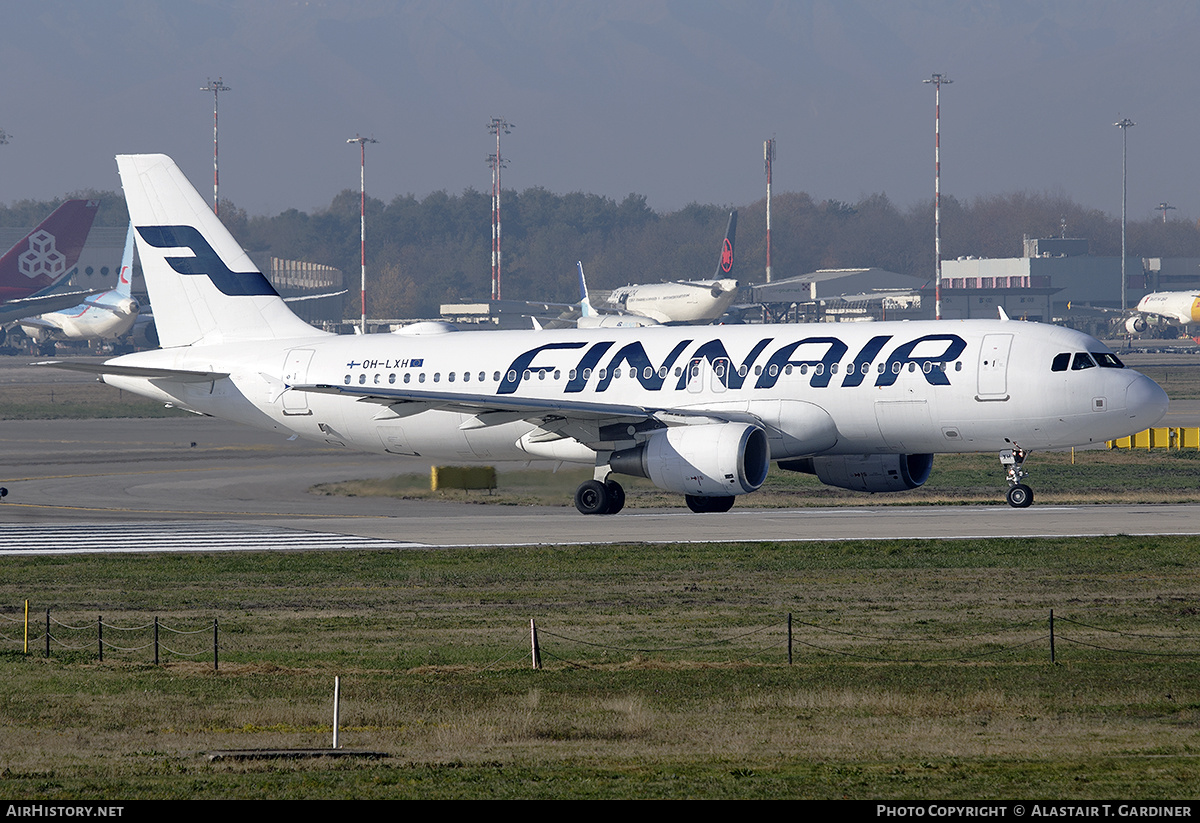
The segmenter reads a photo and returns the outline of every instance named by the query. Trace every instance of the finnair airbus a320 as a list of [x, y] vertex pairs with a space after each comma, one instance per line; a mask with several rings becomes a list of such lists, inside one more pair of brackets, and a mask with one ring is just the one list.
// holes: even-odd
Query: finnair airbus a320
[[587, 515], [619, 512], [625, 497], [613, 474], [649, 477], [658, 487], [685, 495], [693, 512], [721, 512], [762, 485], [772, 459], [784, 469], [811, 472], [828, 484], [869, 493], [912, 489], [927, 480], [934, 453], [998, 452], [1008, 472], [1008, 503], [1021, 508], [1033, 500], [1021, 466], [1029, 451], [1095, 444], [1156, 424], [1168, 408], [1166, 394], [1152, 380], [1126, 367], [1099, 341], [1073, 330], [1005, 319], [829, 325], [764, 325], [539, 331], [446, 332], [442, 328], [360, 336], [339, 336], [314, 330], [291, 312], [169, 157], [131, 154], [117, 159], [163, 348], [119, 357], [98, 365], [56, 364], [100, 372], [105, 382], [198, 413], [352, 448], [460, 462], [540, 458], [589, 464], [595, 475], [575, 491], [576, 508]]

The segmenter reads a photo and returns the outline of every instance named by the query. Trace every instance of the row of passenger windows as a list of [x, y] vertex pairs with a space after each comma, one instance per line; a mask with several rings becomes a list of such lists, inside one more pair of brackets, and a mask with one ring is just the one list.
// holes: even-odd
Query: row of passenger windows
[[1060, 372], [1069, 370], [1076, 371], [1097, 367], [1108, 368], [1124, 368], [1123, 364], [1114, 354], [1106, 352], [1089, 353], [1083, 352], [1064, 352], [1056, 355], [1052, 362], [1052, 372]]
[[[754, 375], [759, 376], [766, 372], [769, 376], [790, 375], [795, 371], [806, 376], [811, 369], [814, 374], [823, 376], [825, 369], [823, 362], [810, 366], [806, 364], [795, 366], [788, 364], [782, 367], [774, 364], [764, 368], [761, 364], [754, 367]], [[526, 369], [521, 376], [523, 380], [561, 379], [563, 373], [558, 369]], [[487, 372], [480, 371], [474, 379], [471, 372], [451, 372], [446, 375], [447, 382], [452, 383], [459, 379], [463, 382], [487, 382]], [[375, 373], [371, 381], [374, 385], [397, 383], [398, 375]], [[870, 373], [872, 363], [857, 364], [852, 362], [845, 365], [845, 373]], [[635, 368], [623, 369], [619, 367], [612, 370], [612, 378], [639, 377]], [[923, 373], [946, 369], [946, 363], [927, 361], [921, 365]], [[719, 362], [712, 368], [715, 376], [724, 378], [727, 366]], [[645, 366], [640, 377], [651, 380], [656, 373], [652, 367]], [[744, 364], [735, 369], [738, 377], [747, 377], [750, 369]], [[657, 377], [665, 379], [671, 371], [664, 366], [657, 369]], [[693, 378], [700, 375], [700, 364], [693, 364], [689, 367]], [[406, 372], [399, 377], [402, 383], [411, 383], [414, 375]], [[602, 381], [608, 377], [607, 369], [601, 368], [594, 373]], [[902, 371], [902, 363], [892, 362], [891, 371], [897, 375]], [[507, 374], [507, 380], [514, 383], [517, 379], [517, 372], [511, 369]], [[593, 369], [587, 368], [581, 372], [585, 381], [593, 376]], [[875, 372], [882, 374], [886, 368], [886, 363], [875, 363]], [[829, 366], [829, 374], [838, 374], [840, 364], [834, 363]], [[416, 383], [426, 383], [426, 373], [416, 373]], [[574, 368], [568, 372], [568, 380], [575, 381], [579, 373]], [[910, 361], [906, 366], [909, 372], [917, 372], [918, 364]], [[368, 374], [358, 374], [358, 384], [368, 383]], [[502, 372], [494, 371], [491, 378], [492, 382], [500, 382]], [[672, 370], [675, 377], [683, 376], [683, 367], [677, 366]], [[441, 383], [442, 374], [436, 371], [432, 376], [432, 382]], [[352, 375], [346, 374], [343, 381], [347, 385], [352, 384]], [[954, 363], [954, 371], [962, 371], [962, 361]]]

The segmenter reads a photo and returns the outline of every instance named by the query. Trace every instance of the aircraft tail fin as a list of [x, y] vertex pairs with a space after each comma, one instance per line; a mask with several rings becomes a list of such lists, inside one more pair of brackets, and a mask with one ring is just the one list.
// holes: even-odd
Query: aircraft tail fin
[[65, 279], [76, 265], [98, 210], [99, 202], [95, 200], [68, 200], [61, 205], [32, 231], [0, 258], [0, 299], [7, 300], [30, 296], [48, 289]]
[[737, 221], [737, 211], [735, 210], [730, 213], [726, 231], [723, 241], [715, 276], [718, 280], [729, 277], [734, 263], [734, 250]]
[[580, 284], [580, 304], [581, 316], [586, 317], [591, 317], [596, 316], [596, 312], [591, 305], [583, 269], [582, 262], [578, 260], [577, 264]]
[[297, 318], [170, 157], [163, 155], [121, 155], [116, 158], [136, 238], [137, 248], [163, 348], [254, 340], [314, 337], [324, 334]]
[[116, 286], [114, 291], [117, 297], [126, 298], [131, 297], [131, 291], [133, 256], [135, 237], [134, 227], [131, 221], [127, 234]]

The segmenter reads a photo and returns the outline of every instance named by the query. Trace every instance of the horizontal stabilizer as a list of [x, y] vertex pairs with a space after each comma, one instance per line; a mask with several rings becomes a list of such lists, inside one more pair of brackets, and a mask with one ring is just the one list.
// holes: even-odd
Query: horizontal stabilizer
[[94, 374], [101, 376], [108, 374], [155, 379], [155, 378], [172, 380], [176, 382], [210, 382], [230, 376], [228, 372], [195, 371], [187, 370], [145, 367], [122, 366], [109, 363], [86, 361], [42, 361], [31, 365], [50, 367]]

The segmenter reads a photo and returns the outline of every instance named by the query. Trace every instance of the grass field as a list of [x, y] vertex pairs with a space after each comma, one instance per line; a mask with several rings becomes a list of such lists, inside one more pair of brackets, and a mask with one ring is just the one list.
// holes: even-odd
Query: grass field
[[[0, 754], [0, 794], [4, 799], [183, 797], [463, 797], [1194, 798], [1200, 781], [1200, 587], [1193, 538], [1117, 538], [1109, 540], [999, 540], [542, 548], [152, 557], [8, 558], [0, 592], [3, 608], [0, 699], [6, 742]], [[383, 760], [208, 762], [203, 754], [214, 749], [329, 746], [333, 676], [343, 678], [342, 745], [389, 753]], [[37, 636], [48, 606], [55, 619], [53, 657], [19, 653], [19, 603], [31, 599]], [[119, 632], [116, 627], [149, 624], [153, 616], [194, 635], [169, 635], [165, 645], [197, 656], [150, 666], [149, 631]], [[530, 669], [529, 619], [538, 623], [544, 669]], [[95, 622], [100, 614], [108, 625], [105, 662], [95, 660]], [[220, 669], [211, 669], [212, 620], [221, 624]], [[787, 665], [786, 614], [793, 613], [795, 663]], [[1057, 663], [1050, 663], [1048, 617], [1055, 610]]]
[[151, 418], [189, 415], [185, 411], [165, 407], [163, 403], [138, 396], [98, 382], [72, 383], [31, 383], [7, 387], [0, 394], [0, 420], [130, 418]]

